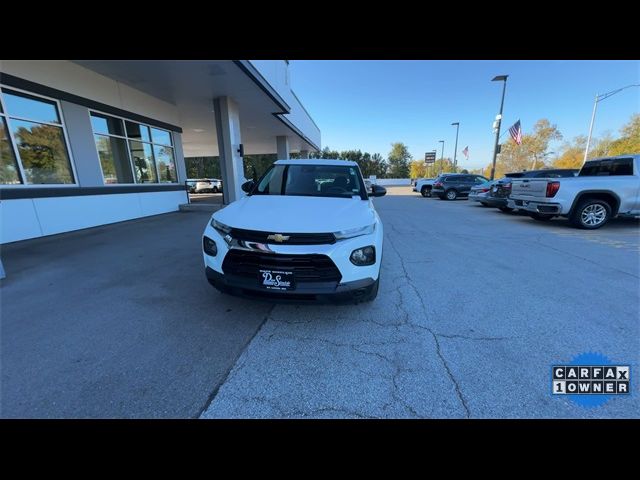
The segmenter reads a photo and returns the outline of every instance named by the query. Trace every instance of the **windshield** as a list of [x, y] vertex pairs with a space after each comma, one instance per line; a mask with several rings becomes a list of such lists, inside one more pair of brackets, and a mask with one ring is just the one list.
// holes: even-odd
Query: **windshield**
[[265, 174], [252, 192], [253, 195], [278, 195], [301, 196], [338, 197], [349, 198], [353, 196], [358, 196], [364, 199], [368, 198], [364, 186], [359, 170], [356, 166], [310, 165], [273, 165]]

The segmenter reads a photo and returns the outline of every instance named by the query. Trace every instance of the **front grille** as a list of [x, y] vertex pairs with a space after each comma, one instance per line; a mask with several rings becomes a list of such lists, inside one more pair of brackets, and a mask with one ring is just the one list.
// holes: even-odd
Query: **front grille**
[[295, 255], [256, 252], [233, 249], [226, 254], [222, 267], [224, 273], [248, 278], [257, 279], [260, 269], [284, 270], [293, 272], [297, 283], [303, 282], [340, 282], [342, 277], [337, 267], [328, 256], [317, 254]]
[[335, 243], [336, 239], [333, 233], [292, 233], [276, 232], [290, 238], [282, 242], [277, 242], [267, 239], [268, 236], [277, 233], [275, 232], [269, 232], [232, 228], [230, 233], [233, 238], [246, 241], [261, 243], [280, 243], [288, 245], [308, 245], [331, 244]]

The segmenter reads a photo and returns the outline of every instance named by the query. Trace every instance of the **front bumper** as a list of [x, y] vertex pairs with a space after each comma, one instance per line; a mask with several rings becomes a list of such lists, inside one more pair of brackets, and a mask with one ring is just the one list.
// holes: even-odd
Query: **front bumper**
[[563, 207], [558, 203], [546, 202], [541, 202], [526, 200], [516, 199], [512, 199], [514, 207], [524, 211], [545, 214], [553, 214], [560, 215]]
[[[383, 226], [378, 217], [374, 233], [336, 241], [331, 244], [296, 245], [276, 244], [261, 245], [257, 243], [247, 242], [240, 246], [236, 240], [227, 241], [208, 221], [203, 235], [214, 240], [217, 246], [217, 254], [213, 256], [203, 253], [204, 266], [206, 271], [210, 270], [216, 274], [211, 273], [206, 276], [224, 290], [242, 295], [258, 297], [262, 296], [271, 299], [329, 301], [329, 297], [333, 297], [332, 301], [339, 301], [345, 297], [349, 300], [366, 293], [358, 290], [369, 288], [369, 290], [379, 277], [383, 252]], [[327, 256], [340, 275], [325, 275], [324, 267], [332, 268], [322, 259], [317, 259], [320, 263], [312, 262], [311, 271], [318, 267], [317, 276], [304, 274], [301, 278], [296, 272], [296, 289], [289, 291], [280, 291], [266, 290], [259, 286], [257, 276], [251, 279], [246, 271], [242, 272], [242, 278], [234, 278], [236, 270], [222, 267], [231, 251], [253, 252], [250, 256], [275, 254], [290, 258], [282, 258], [282, 265], [274, 256], [274, 261], [266, 260], [265, 268], [289, 269], [287, 262], [298, 262], [294, 257], [299, 257], [303, 265], [307, 259], [302, 257]], [[376, 251], [376, 259], [374, 264], [365, 266], [355, 266], [349, 259], [352, 250], [373, 245]], [[252, 260], [248, 258], [245, 260], [253, 262], [251, 268], [255, 267], [255, 263], [263, 263], [260, 259]]]
[[221, 292], [244, 297], [280, 303], [301, 303], [305, 302], [328, 303], [350, 303], [369, 296], [375, 286], [376, 281], [371, 278], [367, 278], [336, 285], [334, 282], [324, 282], [300, 283], [295, 290], [287, 291], [273, 291], [258, 287], [257, 282], [244, 277], [222, 274], [207, 266], [205, 271], [208, 282]]

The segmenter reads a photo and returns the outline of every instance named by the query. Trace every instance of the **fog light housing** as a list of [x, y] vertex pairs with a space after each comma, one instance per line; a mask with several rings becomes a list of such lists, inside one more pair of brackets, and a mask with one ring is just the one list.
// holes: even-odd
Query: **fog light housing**
[[376, 262], [375, 250], [375, 246], [367, 246], [355, 250], [351, 253], [350, 258], [351, 263], [357, 266], [363, 266], [372, 265]]
[[217, 254], [217, 246], [214, 240], [204, 235], [203, 240], [203, 249], [204, 251], [207, 255], [215, 257]]

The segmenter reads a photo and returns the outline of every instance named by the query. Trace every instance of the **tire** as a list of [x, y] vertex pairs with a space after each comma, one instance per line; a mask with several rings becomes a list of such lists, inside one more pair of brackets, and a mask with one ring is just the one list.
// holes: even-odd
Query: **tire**
[[536, 212], [529, 212], [529, 216], [534, 219], [540, 221], [547, 221], [551, 220], [554, 216], [554, 215], [545, 214], [541, 214]]
[[426, 198], [431, 196], [430, 190], [425, 186], [423, 186], [420, 192], [422, 196]]
[[458, 192], [454, 189], [450, 189], [445, 192], [445, 196], [447, 200], [452, 201], [457, 199], [458, 197]]
[[504, 213], [510, 213], [514, 211], [514, 209], [509, 207], [503, 206], [505, 207], [499, 207], [499, 210], [503, 212]]
[[489, 205], [485, 202], [480, 202], [480, 204], [484, 207], [489, 207]]
[[219, 192], [218, 187], [214, 186], [212, 190], [213, 193], [217, 193]]
[[606, 224], [611, 217], [612, 210], [610, 205], [606, 201], [593, 198], [589, 199], [581, 200], [570, 216], [569, 220], [572, 225], [577, 228], [594, 230], [599, 228]]

